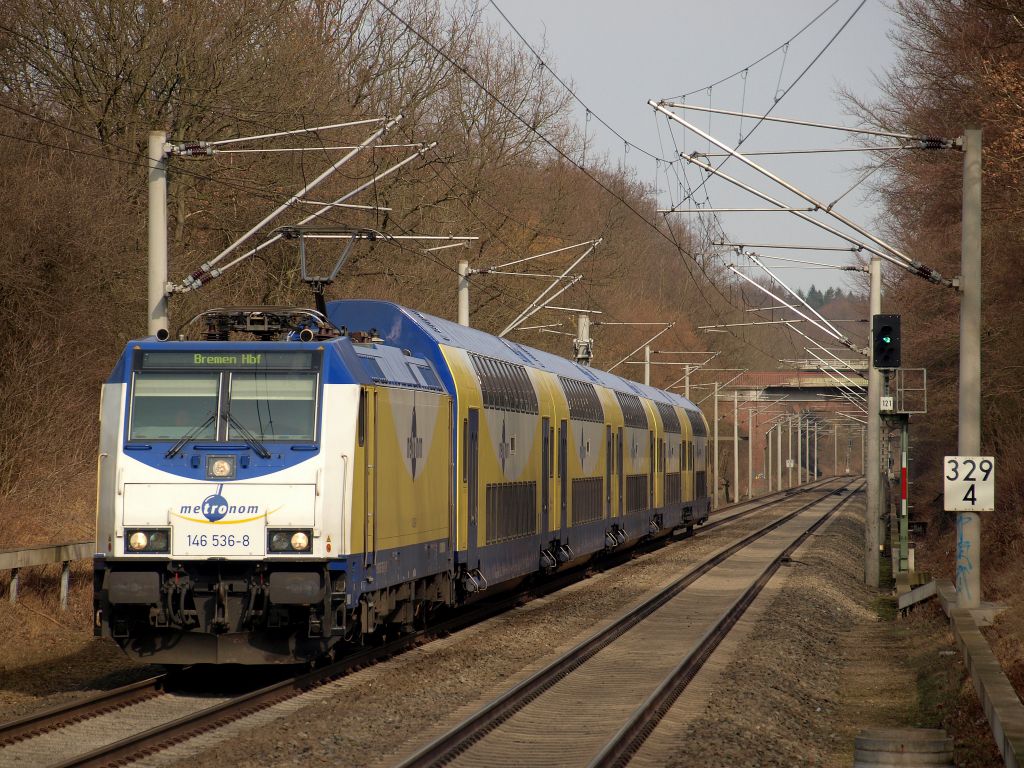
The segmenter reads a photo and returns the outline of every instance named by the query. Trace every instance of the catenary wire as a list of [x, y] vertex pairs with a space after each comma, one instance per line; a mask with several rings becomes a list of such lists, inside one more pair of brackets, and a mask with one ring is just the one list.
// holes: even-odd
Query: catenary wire
[[613, 127], [579, 97], [570, 85], [563, 80], [553, 68], [546, 63], [540, 54], [524, 36], [497, 4], [494, 0], [488, 0], [490, 4], [512, 30], [522, 43], [527, 47], [537, 60], [540, 66], [546, 69], [577, 103], [585, 109], [588, 119], [592, 117], [600, 123], [614, 135], [623, 142], [625, 147], [630, 147], [653, 159], [665, 159], [660, 158], [629, 140]]
[[[669, 242], [682, 254], [693, 260], [693, 256], [680, 245], [675, 237], [670, 237], [642, 214], [629, 202], [616, 193], [567, 154], [498, 97], [460, 63], [454, 60], [410, 24], [382, 0], [375, 1], [436, 53], [452, 63], [454, 67], [474, 83], [478, 88], [539, 138], [565, 160], [575, 167], [649, 226], [663, 238]], [[709, 307], [715, 313], [717, 318], [722, 319], [716, 306], [707, 298], [694, 277], [699, 293]], [[744, 343], [771, 357], [771, 354], [746, 339], [732, 333], [735, 338]], [[712, 286], [727, 303], [729, 299], [716, 284], [712, 283]], [[693, 277], [689, 264], [683, 259], [683, 265]]]
[[814, 24], [829, 11], [838, 4], [840, 0], [834, 0], [791, 37], [775, 48], [741, 69], [710, 84], [679, 95], [671, 98], [680, 100], [718, 86], [738, 76], [761, 63], [795, 41], [800, 35]]
[[[800, 73], [786, 88], [781, 94], [776, 91], [772, 102], [766, 112], [758, 118], [754, 125], [745, 135], [741, 137], [735, 149], [739, 149], [750, 136], [765, 122], [765, 118], [773, 112], [775, 108], [827, 51], [867, 2], [867, 0], [861, 0], [857, 6], [819, 52], [811, 60]], [[715, 168], [716, 173], [734, 156], [730, 155], [723, 159]], [[712, 176], [710, 174], [693, 193], [705, 186]], [[666, 117], [669, 122], [669, 130], [672, 130], [671, 121]], [[686, 202], [685, 198], [680, 203]]]

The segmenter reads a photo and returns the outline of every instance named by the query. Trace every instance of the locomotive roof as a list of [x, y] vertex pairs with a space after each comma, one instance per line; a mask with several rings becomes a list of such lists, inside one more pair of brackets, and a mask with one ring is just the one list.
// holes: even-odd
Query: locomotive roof
[[328, 318], [336, 325], [363, 331], [373, 329], [389, 344], [410, 349], [415, 353], [438, 361], [432, 353], [441, 344], [512, 363], [545, 370], [560, 376], [600, 385], [619, 392], [636, 394], [652, 400], [664, 402], [699, 412], [697, 406], [680, 395], [640, 384], [598, 369], [581, 366], [573, 361], [434, 316], [390, 302], [373, 300], [340, 300], [327, 303]]

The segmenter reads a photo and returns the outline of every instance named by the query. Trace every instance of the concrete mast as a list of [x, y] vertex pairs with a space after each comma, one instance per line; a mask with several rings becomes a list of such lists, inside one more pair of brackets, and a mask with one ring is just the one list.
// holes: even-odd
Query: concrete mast
[[149, 336], [168, 329], [167, 287], [168, 275], [167, 194], [167, 176], [166, 131], [150, 131], [148, 145], [148, 329]]
[[[980, 129], [965, 130], [963, 178], [960, 337], [958, 454], [975, 456], [981, 454], [981, 345], [980, 338], [981, 316], [981, 237], [982, 133]], [[980, 515], [972, 512], [960, 512], [957, 516], [957, 599], [959, 608], [978, 608], [981, 601], [981, 544]]]

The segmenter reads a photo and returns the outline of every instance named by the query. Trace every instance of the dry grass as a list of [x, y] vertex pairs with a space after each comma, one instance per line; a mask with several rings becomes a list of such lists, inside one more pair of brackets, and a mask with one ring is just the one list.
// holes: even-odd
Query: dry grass
[[[985, 630], [997, 659], [1019, 695], [1024, 699], [1024, 593], [1020, 590], [1024, 580], [1024, 559], [1019, 552], [1024, 544], [1024, 521], [1020, 516], [1020, 506], [1000, 505], [998, 512], [985, 514], [982, 519], [982, 550], [981, 555], [983, 596], [985, 600], [1000, 603], [1004, 608], [994, 626]], [[955, 514], [942, 511], [940, 500], [930, 505], [931, 523], [927, 540], [919, 542], [916, 550], [917, 568], [934, 576], [952, 579], [954, 574], [956, 549]], [[1001, 499], [1004, 489], [1001, 483], [998, 490]], [[1008, 492], [1006, 498], [1012, 498]]]
[[0, 598], [0, 711], [6, 721], [73, 699], [83, 691], [115, 687], [154, 672], [154, 668], [132, 662], [111, 641], [93, 638], [91, 624], [91, 571], [88, 563], [76, 563], [73, 568], [68, 611], [59, 610], [58, 591], [58, 566], [23, 570], [18, 603], [12, 606], [7, 599], [7, 583], [3, 583]]
[[[45, 491], [26, 491], [0, 496], [0, 550], [59, 544], [77, 541], [93, 540], [95, 521], [95, 476], [91, 471], [68, 477], [59, 485], [51, 486]], [[46, 500], [41, 505], [40, 499]]]
[[933, 602], [919, 607], [895, 626], [896, 635], [907, 654], [908, 663], [916, 676], [917, 723], [925, 727], [943, 727], [955, 739], [955, 763], [962, 768], [988, 768], [1002, 765], [1002, 761], [983, 710], [965, 668], [946, 618]]

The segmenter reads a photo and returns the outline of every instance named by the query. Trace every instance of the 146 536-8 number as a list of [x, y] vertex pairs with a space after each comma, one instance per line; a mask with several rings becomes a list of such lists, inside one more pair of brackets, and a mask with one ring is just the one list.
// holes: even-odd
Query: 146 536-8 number
[[187, 546], [192, 547], [233, 547], [237, 546], [248, 547], [250, 543], [250, 539], [249, 535], [219, 534], [187, 534]]

